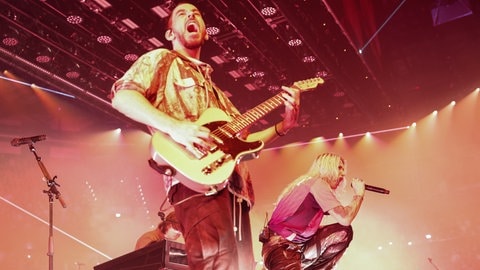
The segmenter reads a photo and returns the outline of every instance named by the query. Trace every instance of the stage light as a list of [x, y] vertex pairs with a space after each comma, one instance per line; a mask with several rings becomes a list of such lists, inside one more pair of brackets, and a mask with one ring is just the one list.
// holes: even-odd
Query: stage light
[[18, 45], [19, 42], [17, 38], [16, 37], [8, 36], [7, 36], [2, 39], [2, 43], [6, 46], [11, 47]]
[[345, 92], [342, 91], [337, 89], [337, 91], [336, 89], [333, 95], [333, 97], [341, 97], [345, 96]]
[[312, 55], [306, 55], [308, 56], [304, 56], [302, 59], [303, 62], [306, 63], [312, 63], [316, 61], [316, 57]]
[[66, 19], [68, 23], [76, 25], [77, 24], [79, 24], [83, 22], [83, 18], [81, 16], [77, 15], [68, 15]]
[[325, 78], [329, 75], [327, 71], [325, 70], [319, 70], [321, 71], [317, 71], [315, 74], [315, 77], [320, 78]]
[[301, 40], [297, 38], [293, 38], [288, 41], [288, 45], [291, 47], [297, 47], [303, 44], [302, 40]]
[[45, 64], [43, 63], [48, 63], [53, 59], [52, 54], [52, 50], [50, 47], [46, 46], [45, 45], [42, 49], [37, 52], [37, 56], [35, 57], [35, 61], [38, 63]]
[[214, 36], [220, 33], [220, 29], [219, 28], [214, 26], [209, 26], [211, 27], [207, 27], [206, 30], [207, 34], [210, 36]]
[[124, 58], [126, 61], [133, 62], [137, 60], [138, 59], [138, 55], [133, 53], [129, 53], [125, 55]]
[[152, 37], [147, 40], [153, 45], [158, 48], [163, 46], [164, 45], [161, 41], [154, 37]]
[[112, 38], [110, 36], [106, 35], [101, 35], [97, 37], [97, 42], [101, 43], [102, 44], [108, 44], [112, 42]]
[[245, 56], [240, 56], [235, 59], [237, 63], [247, 63], [249, 61], [249, 57]]
[[67, 78], [72, 79], [76, 79], [80, 77], [80, 73], [77, 71], [68, 71], [65, 75]]
[[257, 78], [261, 78], [265, 76], [265, 73], [262, 71], [255, 71], [251, 73], [250, 77]]
[[104, 0], [94, 0], [94, 2], [95, 2], [103, 8], [103, 9], [108, 8], [112, 6], [108, 1]]
[[48, 55], [39, 55], [35, 58], [36, 62], [41, 63], [47, 63], [51, 61], [51, 57]]
[[276, 85], [269, 85], [268, 87], [268, 91], [271, 92], [275, 93], [279, 91], [280, 91], [281, 87], [280, 89], [280, 86]]
[[134, 21], [128, 18], [126, 18], [122, 20], [122, 24], [123, 23], [131, 29], [138, 29], [139, 27]]
[[267, 17], [273, 16], [274, 15], [278, 12], [277, 11], [274, 7], [268, 6], [265, 7], [261, 9], [261, 14]]
[[156, 6], [150, 9], [161, 18], [165, 18], [169, 16], [169, 11], [167, 9], [160, 6]]

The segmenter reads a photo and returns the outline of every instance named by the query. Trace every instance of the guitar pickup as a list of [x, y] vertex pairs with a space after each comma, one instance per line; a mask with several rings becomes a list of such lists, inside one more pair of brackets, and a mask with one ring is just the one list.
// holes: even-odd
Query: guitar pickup
[[224, 141], [220, 138], [217, 136], [211, 135], [211, 136], [215, 142], [214, 145], [214, 147], [212, 147], [211, 151], [216, 151], [218, 149], [218, 145], [223, 145], [224, 143]]
[[202, 169], [202, 173], [206, 175], [208, 175], [215, 171], [217, 168], [221, 167], [224, 163], [233, 159], [232, 156], [233, 155], [227, 154], [225, 155], [224, 155], [220, 158], [214, 161], [207, 166]]
[[194, 144], [194, 148], [195, 152], [194, 154], [197, 159], [201, 159], [205, 157], [206, 155], [207, 157], [208, 152], [206, 151], [201, 147], [198, 144]]
[[212, 142], [209, 146], [209, 152], [212, 153], [218, 150], [219, 149], [217, 144], [213, 143]]
[[199, 144], [194, 144], [194, 147], [197, 153], [194, 155], [199, 159], [204, 158], [205, 156], [218, 150], [218, 145], [212, 142], [208, 143], [208, 148], [203, 148], [198, 145]]
[[221, 166], [227, 161], [233, 160], [232, 159], [232, 155], [228, 154], [223, 156], [219, 159], [218, 159], [214, 162], [216, 166], [214, 167], [216, 168]]
[[207, 166], [202, 169], [202, 173], [205, 175], [210, 175], [212, 172], [213, 171], [211, 167], [209, 166]]

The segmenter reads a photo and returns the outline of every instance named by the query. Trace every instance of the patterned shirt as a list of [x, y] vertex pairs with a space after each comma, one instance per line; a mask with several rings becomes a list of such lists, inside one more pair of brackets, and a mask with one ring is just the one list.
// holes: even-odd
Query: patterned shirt
[[113, 86], [112, 90], [114, 95], [118, 91], [124, 89], [137, 91], [143, 94], [155, 107], [178, 120], [183, 120], [196, 121], [205, 110], [212, 107], [220, 108], [232, 117], [234, 117], [240, 113], [223, 93], [212, 82], [210, 76], [212, 69], [209, 65], [194, 59], [189, 59], [171, 51], [166, 49], [158, 49], [149, 52], [141, 56], [122, 77]]

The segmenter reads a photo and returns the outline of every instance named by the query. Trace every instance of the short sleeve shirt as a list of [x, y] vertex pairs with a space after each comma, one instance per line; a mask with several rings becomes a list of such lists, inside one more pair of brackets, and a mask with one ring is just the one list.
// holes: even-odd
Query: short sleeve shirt
[[233, 117], [239, 114], [238, 110], [234, 106], [222, 92], [211, 81], [210, 74], [213, 70], [209, 65], [194, 59], [189, 59], [185, 57], [166, 49], [156, 49], [141, 56], [119, 80], [115, 82], [112, 88], [112, 95], [121, 90], [134, 90], [143, 94], [150, 102], [153, 106], [174, 118], [180, 120], [196, 121], [207, 108], [213, 107], [220, 108]]
[[315, 234], [319, 227], [325, 212], [327, 212], [337, 206], [341, 205], [334, 195], [332, 190], [326, 182], [320, 179], [307, 179], [288, 191], [278, 202], [273, 212], [268, 225], [274, 232], [294, 242], [305, 242]]

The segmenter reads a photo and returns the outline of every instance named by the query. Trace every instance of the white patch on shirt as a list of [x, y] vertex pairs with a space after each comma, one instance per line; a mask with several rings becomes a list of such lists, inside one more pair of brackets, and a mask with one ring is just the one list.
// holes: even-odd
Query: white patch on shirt
[[185, 78], [183, 79], [179, 79], [175, 80], [175, 84], [183, 88], [189, 88], [195, 86], [195, 80], [192, 78]]

